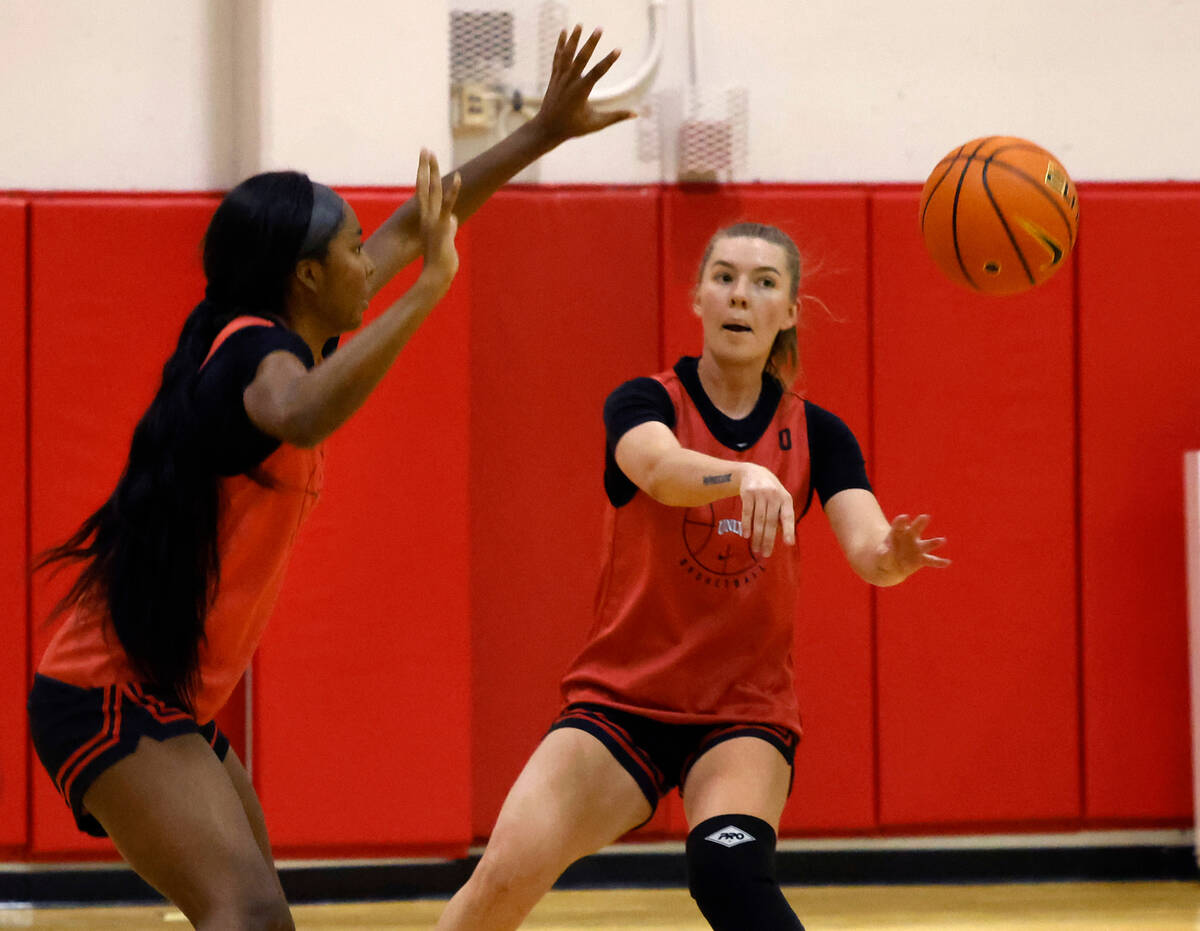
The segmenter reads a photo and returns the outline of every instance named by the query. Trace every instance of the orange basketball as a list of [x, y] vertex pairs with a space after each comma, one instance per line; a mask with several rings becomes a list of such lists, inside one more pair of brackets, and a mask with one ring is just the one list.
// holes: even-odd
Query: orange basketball
[[1001, 295], [1025, 291], [1052, 277], [1070, 253], [1076, 241], [1079, 213], [1076, 189], [1063, 166], [1053, 155], [1034, 143], [1016, 137], [992, 136], [973, 140], [953, 150], [937, 164], [923, 187], [920, 204], [920, 222], [925, 244], [933, 260], [950, 279], [978, 292]]

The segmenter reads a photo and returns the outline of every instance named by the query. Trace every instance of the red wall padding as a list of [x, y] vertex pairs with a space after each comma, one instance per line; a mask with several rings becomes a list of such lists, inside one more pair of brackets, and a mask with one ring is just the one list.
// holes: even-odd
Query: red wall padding
[[[32, 304], [31, 311], [32, 479], [30, 511], [34, 552], [62, 539], [108, 496], [120, 474], [134, 425], [156, 390], [162, 365], [175, 344], [182, 321], [204, 291], [198, 246], [216, 201], [212, 198], [72, 198], [37, 200], [32, 207]], [[34, 769], [32, 851], [39, 856], [112, 851], [111, 844], [77, 833], [66, 807], [40, 765]], [[65, 572], [50, 585], [43, 575], [35, 580], [32, 621], [38, 657], [48, 638], [42, 623], [71, 576]]]
[[[600, 558], [604, 397], [622, 380], [660, 370], [700, 345], [690, 297], [704, 243], [718, 226], [746, 218], [778, 224], [793, 234], [806, 258], [802, 390], [854, 429], [885, 512], [929, 510], [955, 566], [876, 593], [850, 573], [817, 505], [800, 526], [807, 586], [797, 612], [796, 663], [805, 730], [783, 834], [1023, 825], [1183, 823], [1191, 815], [1181, 451], [1200, 446], [1200, 326], [1191, 308], [1200, 281], [1188, 250], [1200, 233], [1200, 192], [1193, 186], [1084, 186], [1079, 251], [1050, 283], [1023, 297], [982, 299], [947, 283], [925, 255], [916, 227], [917, 190], [750, 185], [721, 188], [511, 189], [496, 196], [459, 234], [460, 278], [364, 409], [330, 440], [326, 490], [301, 543], [254, 671], [253, 771], [280, 854], [458, 853], [489, 831], [506, 792], [559, 706], [558, 679], [587, 633]], [[70, 577], [35, 579], [28, 622], [24, 596], [27, 522], [34, 552], [66, 536], [110, 491], [183, 319], [203, 290], [198, 246], [216, 196], [46, 196], [24, 201], [0, 202], [0, 226], [10, 247], [0, 261], [0, 306], [7, 328], [0, 400], [15, 441], [3, 445], [0, 556], [9, 665], [0, 690], [0, 732], [25, 734], [26, 641], [36, 660], [49, 635], [41, 623]], [[79, 835], [40, 765], [25, 785], [26, 740], [0, 745], [0, 847], [43, 858], [111, 856], [111, 845]], [[365, 229], [374, 229], [404, 194], [353, 194]], [[639, 836], [682, 836], [682, 808], [671, 800]], [[220, 719], [240, 747], [245, 721], [240, 693]], [[31, 496], [25, 501], [25, 385], [29, 384]], [[29, 376], [25, 376], [26, 258], [29, 254]], [[394, 282], [375, 311], [405, 286]]]
[[928, 511], [934, 518], [929, 532], [950, 538], [945, 553], [956, 561], [949, 570], [927, 570], [895, 589], [877, 592], [877, 615], [881, 826], [1071, 819], [1080, 815], [1075, 504], [1073, 261], [1045, 286], [1025, 295], [1003, 299], [979, 297], [948, 282], [926, 255], [918, 231], [916, 190], [878, 192], [872, 212], [875, 469], [876, 492], [887, 515]]
[[[259, 651], [254, 672], [253, 771], [275, 845], [281, 853], [435, 852], [462, 855], [470, 838], [470, 693], [468, 433], [471, 376], [469, 282], [462, 270], [449, 293], [403, 351], [391, 371], [360, 411], [328, 441], [325, 489], [297, 547], [279, 605]], [[368, 233], [381, 223], [405, 195], [360, 194], [349, 197]], [[417, 276], [419, 261], [380, 294], [369, 315], [380, 313]], [[471, 268], [470, 235], [464, 230], [457, 239], [463, 270]]]
[[653, 188], [551, 192], [518, 189], [499, 193], [467, 226], [473, 245], [469, 276], [471, 307], [471, 579], [473, 662], [473, 820], [476, 836], [489, 833], [504, 796], [561, 705], [557, 682], [587, 635], [600, 564], [604, 453], [602, 406], [608, 393], [627, 379], [656, 371], [658, 352], [658, 196]]
[[[716, 229], [745, 220], [777, 225], [795, 240], [803, 256], [800, 344], [804, 372], [796, 387], [814, 402], [840, 415], [855, 432], [869, 460], [869, 344], [867, 286], [867, 194], [859, 190], [748, 186], [713, 189], [668, 190], [664, 197], [662, 246], [664, 258], [664, 368], [681, 356], [700, 352], [700, 324], [692, 309], [692, 294], [705, 245]], [[797, 754], [793, 792], [781, 826], [784, 832], [866, 829], [874, 825], [874, 765], [870, 591], [850, 570], [816, 499], [799, 528], [804, 585], [798, 610], [794, 660], [805, 735]], [[687, 831], [678, 805], [670, 825], [677, 835]]]
[[1200, 191], [1193, 187], [1151, 191], [1111, 189], [1083, 190], [1079, 264], [1081, 512], [1086, 813], [1092, 819], [1176, 819], [1191, 816], [1189, 748], [1186, 573], [1182, 486], [1182, 452], [1200, 447], [1200, 319], [1195, 300], [1200, 284], [1195, 254], [1200, 235]]
[[653, 190], [500, 192], [468, 224], [474, 247], [469, 286], [474, 310], [470, 350], [473, 359], [470, 482], [472, 489], [473, 736], [474, 834], [489, 834], [506, 793], [561, 705], [557, 683], [587, 634], [600, 567], [601, 517], [604, 512], [604, 424], [600, 416], [606, 395], [625, 380], [653, 370], [658, 358], [658, 201]]
[[28, 652], [26, 520], [26, 452], [26, 230], [27, 204], [21, 200], [0, 200], [0, 280], [0, 324], [6, 337], [0, 345], [0, 422], [4, 423], [6, 437], [0, 447], [0, 641], [4, 644], [0, 669], [0, 742], [0, 848], [21, 849], [27, 842], [27, 765], [30, 753], [25, 712]]

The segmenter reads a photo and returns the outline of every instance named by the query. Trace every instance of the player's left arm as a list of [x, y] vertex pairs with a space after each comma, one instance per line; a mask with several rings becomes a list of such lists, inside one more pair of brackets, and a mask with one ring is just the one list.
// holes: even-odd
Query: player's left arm
[[[590, 134], [636, 115], [631, 110], [599, 111], [588, 101], [595, 84], [612, 66], [621, 52], [615, 49], [584, 73], [602, 33], [598, 28], [579, 46], [581, 27], [577, 25], [568, 37], [565, 31], [559, 36], [549, 81], [536, 115], [505, 138], [458, 169], [462, 184], [453, 211], [460, 224], [478, 209], [497, 189], [526, 167], [568, 139]], [[422, 253], [416, 199], [411, 197], [365, 242], [363, 247], [374, 263], [376, 269], [371, 281], [372, 297], [398, 272]], [[443, 186], [449, 189], [450, 178], [443, 179]]]
[[866, 581], [877, 586], [889, 586], [897, 584], [924, 567], [943, 568], [950, 565], [949, 560], [931, 553], [945, 543], [945, 538], [921, 538], [930, 521], [926, 513], [911, 519], [908, 515], [899, 515], [889, 523], [873, 493], [863, 488], [848, 488], [833, 495], [823, 506], [834, 534], [853, 570]]

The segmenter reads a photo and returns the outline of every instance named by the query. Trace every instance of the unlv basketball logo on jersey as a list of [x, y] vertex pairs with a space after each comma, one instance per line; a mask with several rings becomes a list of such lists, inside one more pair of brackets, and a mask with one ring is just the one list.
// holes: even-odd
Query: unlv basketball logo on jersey
[[[688, 556], [681, 558], [679, 565], [699, 583], [722, 588], [738, 589], [760, 577], [764, 568], [752, 552], [748, 540], [742, 536], [741, 511], [740, 499], [732, 498], [724, 501], [685, 510], [682, 525], [683, 543]], [[722, 504], [720, 516], [717, 509]]]

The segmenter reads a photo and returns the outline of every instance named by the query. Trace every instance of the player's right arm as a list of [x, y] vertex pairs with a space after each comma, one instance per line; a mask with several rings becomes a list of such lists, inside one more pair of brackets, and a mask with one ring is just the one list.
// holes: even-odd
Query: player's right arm
[[777, 533], [782, 531], [783, 542], [792, 546], [795, 541], [795, 514], [791, 495], [771, 471], [755, 463], [727, 460], [684, 448], [667, 425], [659, 421], [649, 421], [630, 428], [619, 438], [614, 451], [616, 463], [628, 479], [656, 501], [669, 506], [695, 507], [738, 495], [742, 500], [742, 535], [749, 539], [752, 552], [771, 555]]
[[[459, 168], [463, 188], [454, 208], [459, 221], [465, 221], [497, 190], [521, 170], [568, 139], [587, 135], [636, 115], [632, 110], [601, 111], [593, 107], [588, 98], [599, 79], [612, 67], [620, 53], [614, 49], [590, 69], [584, 71], [602, 35], [598, 28], [580, 45], [583, 30], [577, 24], [569, 36], [565, 30], [560, 34], [553, 58], [550, 77], [535, 115], [505, 138]], [[417, 205], [411, 197], [363, 245], [377, 268], [372, 280], [373, 292], [382, 288], [398, 271], [421, 254], [422, 243], [418, 233]]]
[[251, 422], [264, 433], [295, 446], [310, 447], [320, 443], [356, 411], [382, 379], [398, 355], [447, 290], [459, 266], [454, 241], [458, 223], [453, 211], [459, 183], [457, 177], [444, 198], [435, 156], [423, 150], [418, 171], [417, 185], [425, 260], [423, 270], [409, 290], [338, 351], [310, 370], [294, 353], [276, 350], [263, 358], [253, 381], [243, 392], [243, 402]]

